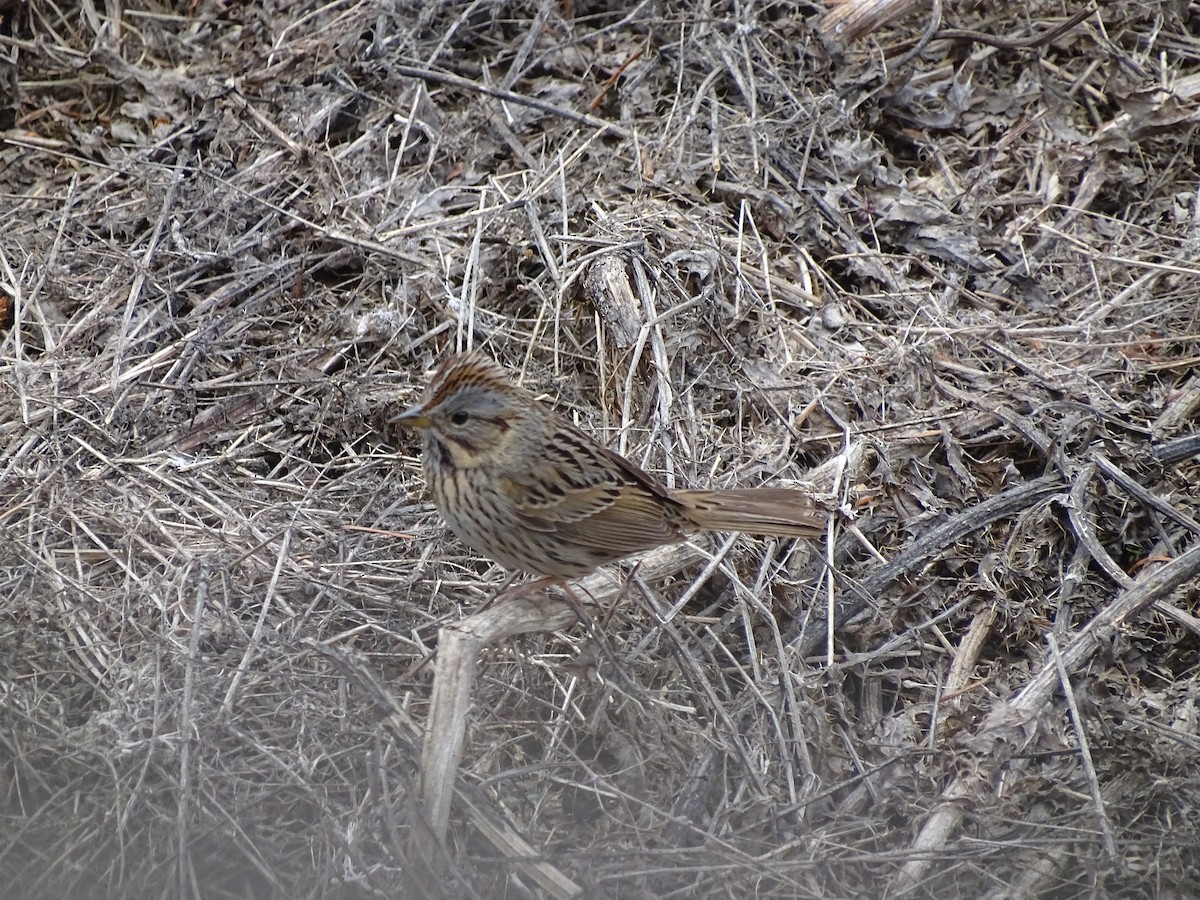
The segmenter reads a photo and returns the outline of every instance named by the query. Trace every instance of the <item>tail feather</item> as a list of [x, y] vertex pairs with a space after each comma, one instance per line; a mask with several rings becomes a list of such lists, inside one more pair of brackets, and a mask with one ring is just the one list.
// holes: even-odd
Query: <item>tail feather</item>
[[824, 533], [827, 516], [805, 491], [782, 488], [753, 488], [744, 489], [704, 491], [692, 490], [676, 492], [673, 496], [684, 505], [689, 519], [700, 529], [788, 537], [815, 537]]

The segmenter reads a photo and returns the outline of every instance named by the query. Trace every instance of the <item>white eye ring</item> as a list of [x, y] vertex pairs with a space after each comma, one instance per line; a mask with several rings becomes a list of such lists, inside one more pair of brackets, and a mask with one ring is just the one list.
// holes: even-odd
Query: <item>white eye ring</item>
[[450, 418], [453, 425], [464, 425], [469, 419], [469, 414], [465, 411], [460, 410], [453, 413]]

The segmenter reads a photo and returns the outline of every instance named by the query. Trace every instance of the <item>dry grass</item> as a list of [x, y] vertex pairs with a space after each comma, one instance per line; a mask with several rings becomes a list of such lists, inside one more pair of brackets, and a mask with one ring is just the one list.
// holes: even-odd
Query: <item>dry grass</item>
[[[846, 49], [816, 39], [816, 9], [789, 4], [165, 3], [29, 3], [0, 2], [0, 95], [0, 574], [0, 880], [18, 897], [234, 897], [523, 896], [529, 884], [468, 816], [452, 818], [447, 881], [405, 885], [416, 763], [438, 628], [487, 599], [503, 574], [462, 552], [423, 497], [415, 442], [381, 425], [439, 357], [467, 341], [486, 346], [565, 411], [661, 476], [681, 484], [786, 482], [853, 450], [837, 495], [860, 534], [841, 522], [827, 547], [716, 540], [722, 560], [663, 583], [637, 580], [598, 624], [492, 648], [483, 659], [461, 777], [465, 796], [593, 896], [1176, 896], [1194, 890], [1200, 835], [1197, 588], [1197, 456], [1161, 461], [1156, 445], [1195, 433], [1200, 396], [1200, 239], [1197, 9], [1192, 3], [1111, 3], [1065, 32], [1036, 40], [1081, 7], [1057, 3], [946, 5], [944, 31], [923, 44], [920, 10]], [[595, 293], [597, 264], [632, 280], [632, 306]]]

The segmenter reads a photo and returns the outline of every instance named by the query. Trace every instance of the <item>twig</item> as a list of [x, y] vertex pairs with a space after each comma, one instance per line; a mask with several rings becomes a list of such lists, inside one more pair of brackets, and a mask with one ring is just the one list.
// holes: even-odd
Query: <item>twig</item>
[[622, 139], [629, 139], [630, 133], [626, 129], [590, 115], [563, 109], [545, 101], [510, 91], [486, 86], [457, 75], [400, 64], [396, 64], [392, 68], [397, 74], [431, 83], [441, 84], [477, 93], [505, 101], [530, 107], [572, 122], [610, 133]]
[[1093, 763], [1084, 725], [1067, 672], [1065, 668], [1056, 638], [1052, 632], [1047, 632], [1045, 637], [1058, 673], [1060, 685], [1064, 695], [1079, 744], [1080, 756], [1089, 785], [1100, 823], [1105, 849], [1110, 861], [1117, 865], [1121, 865], [1121, 859], [1118, 852], [1112, 823], [1107, 813], [1101, 792], [1098, 778]]
[[1105, 609], [1087, 624], [1056, 659], [1048, 660], [1025, 688], [1009, 701], [995, 706], [975, 734], [963, 742], [980, 756], [980, 765], [967, 767], [967, 773], [957, 778], [945, 789], [938, 807], [928, 819], [910, 848], [911, 858], [893, 881], [887, 896], [904, 895], [919, 885], [931, 863], [943, 849], [951, 833], [955, 831], [966, 810], [989, 794], [991, 775], [1003, 768], [1015, 752], [1029, 744], [1038, 730], [1038, 721], [1060, 681], [1062, 671], [1069, 675], [1079, 670], [1115, 632], [1157, 600], [1166, 597], [1178, 587], [1200, 575], [1200, 544], [1171, 562], [1148, 573], [1123, 592]]

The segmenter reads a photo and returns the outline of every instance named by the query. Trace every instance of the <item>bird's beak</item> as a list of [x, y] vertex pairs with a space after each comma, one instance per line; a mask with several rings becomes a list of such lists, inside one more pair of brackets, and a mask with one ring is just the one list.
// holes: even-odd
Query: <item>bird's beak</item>
[[430, 418], [426, 415], [422, 406], [414, 406], [389, 419], [389, 424], [424, 430], [430, 428], [432, 424]]

